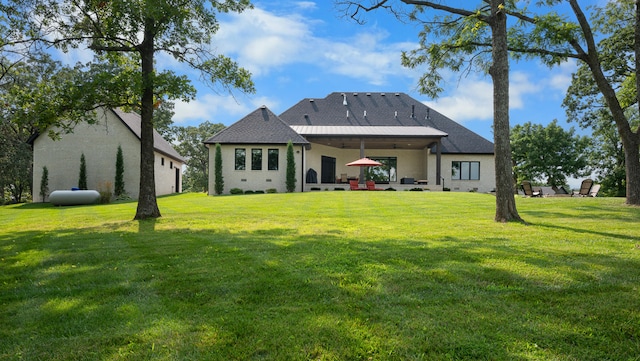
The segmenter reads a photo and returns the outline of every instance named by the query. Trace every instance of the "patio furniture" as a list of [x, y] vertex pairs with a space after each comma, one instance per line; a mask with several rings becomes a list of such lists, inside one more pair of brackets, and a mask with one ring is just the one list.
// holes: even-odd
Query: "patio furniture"
[[594, 197], [596, 197], [598, 193], [601, 186], [598, 184], [594, 184], [596, 185], [593, 185], [589, 193], [589, 196]]
[[376, 188], [376, 186], [375, 181], [366, 181], [366, 184], [367, 190], [372, 191], [380, 191], [385, 189], [380, 188]]
[[593, 185], [593, 180], [591, 179], [586, 179], [582, 181], [581, 186], [578, 192], [574, 192], [573, 191], [572, 196], [578, 196], [585, 197], [590, 195], [590, 191]]
[[358, 180], [349, 180], [350, 190], [354, 191], [355, 190], [368, 190], [365, 188], [360, 188], [359, 185]]
[[404, 177], [402, 178], [401, 179], [401, 184], [414, 184], [414, 178]]
[[338, 183], [346, 183], [348, 182], [348, 178], [346, 173], [342, 173], [340, 178], [340, 182]]
[[541, 197], [543, 192], [539, 191], [534, 191], [530, 181], [521, 181], [521, 186], [525, 196], [530, 197]]

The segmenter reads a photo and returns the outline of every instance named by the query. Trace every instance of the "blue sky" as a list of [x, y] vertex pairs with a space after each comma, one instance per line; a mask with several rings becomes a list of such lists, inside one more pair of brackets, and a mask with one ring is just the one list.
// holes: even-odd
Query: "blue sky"
[[[178, 125], [197, 125], [205, 120], [229, 125], [264, 104], [277, 114], [282, 112], [304, 98], [322, 98], [332, 92], [404, 92], [488, 139], [493, 141], [492, 124], [492, 85], [490, 77], [483, 74], [449, 74], [443, 86], [445, 90], [438, 99], [431, 99], [417, 92], [417, 81], [423, 69], [405, 69], [400, 64], [401, 51], [416, 48], [419, 29], [415, 24], [403, 24], [384, 11], [366, 14], [366, 25], [360, 25], [344, 17], [331, 0], [305, 1], [266, 1], [256, 0], [254, 9], [238, 14], [226, 14], [219, 17], [221, 25], [212, 45], [214, 51], [227, 55], [252, 72], [257, 92], [247, 95], [236, 91], [232, 95], [211, 89], [199, 80], [199, 74], [165, 55], [157, 56], [157, 68], [170, 69], [189, 76], [198, 90], [197, 99], [188, 103], [176, 102], [174, 123]], [[561, 104], [577, 64], [571, 61], [551, 69], [535, 61], [511, 62], [510, 87], [511, 125], [529, 122], [546, 124], [554, 119], [567, 128], [576, 124], [566, 124], [566, 116]], [[90, 60], [92, 55], [86, 49], [63, 55], [70, 62]], [[585, 4], [606, 0], [580, 1]]]

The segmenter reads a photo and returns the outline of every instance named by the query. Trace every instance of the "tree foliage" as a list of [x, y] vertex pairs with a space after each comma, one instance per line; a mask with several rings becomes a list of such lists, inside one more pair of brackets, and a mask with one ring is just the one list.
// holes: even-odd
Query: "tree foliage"
[[176, 140], [175, 149], [183, 156], [187, 159], [186, 165], [187, 165], [183, 180], [183, 186], [185, 191], [200, 192], [208, 192], [208, 159], [209, 161], [208, 149], [204, 145], [204, 141], [225, 128], [224, 124], [218, 123], [216, 124], [206, 121], [196, 126], [181, 126], [173, 127], [173, 133]]
[[513, 126], [511, 134], [511, 143], [513, 155], [514, 173], [518, 184], [523, 180], [532, 180], [542, 182], [554, 187], [559, 187], [567, 184], [567, 177], [582, 177], [590, 174], [588, 149], [592, 146], [590, 139], [576, 134], [573, 128], [567, 131], [558, 125], [556, 120], [545, 126], [528, 122], [524, 124]]
[[127, 88], [137, 101], [131, 105], [140, 108], [141, 122], [140, 192], [135, 219], [161, 217], [156, 200], [154, 166], [153, 123], [154, 103], [165, 98], [191, 100], [196, 92], [185, 76], [179, 76], [170, 71], [158, 71], [155, 67], [155, 56], [161, 52], [167, 53], [178, 61], [202, 72], [204, 79], [229, 91], [234, 88], [249, 92], [255, 90], [249, 73], [227, 57], [212, 53], [210, 49], [211, 36], [220, 28], [217, 18], [218, 12], [241, 12], [251, 6], [248, 0], [207, 1], [203, 0], [145, 0], [141, 1], [127, 0], [93, 1], [59, 0], [32, 0], [37, 6], [31, 8], [39, 22], [38, 27], [40, 38], [64, 50], [71, 47], [86, 46], [109, 59], [112, 63], [125, 64], [135, 63]]

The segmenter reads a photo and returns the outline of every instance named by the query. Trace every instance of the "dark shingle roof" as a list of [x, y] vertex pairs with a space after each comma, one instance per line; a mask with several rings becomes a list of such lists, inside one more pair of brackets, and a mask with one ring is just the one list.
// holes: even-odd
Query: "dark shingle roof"
[[[140, 140], [141, 132], [141, 118], [139, 114], [132, 112], [127, 113], [119, 109], [111, 109], [114, 113], [134, 134]], [[154, 130], [153, 132], [154, 136], [154, 147], [156, 151], [181, 162], [184, 163], [185, 159], [173, 148], [171, 144], [167, 141], [158, 133]]]
[[308, 144], [307, 140], [297, 133], [286, 123], [265, 106], [262, 106], [235, 123], [205, 141], [205, 144], [225, 143], [238, 144], [282, 144], [290, 141], [294, 144]]
[[447, 138], [442, 138], [442, 153], [494, 154], [494, 148], [493, 143], [434, 110], [417, 100], [403, 93], [371, 93], [335, 92], [322, 99], [305, 99], [299, 102], [281, 114], [280, 118], [290, 125], [335, 126], [425, 126], [432, 127], [448, 134]]

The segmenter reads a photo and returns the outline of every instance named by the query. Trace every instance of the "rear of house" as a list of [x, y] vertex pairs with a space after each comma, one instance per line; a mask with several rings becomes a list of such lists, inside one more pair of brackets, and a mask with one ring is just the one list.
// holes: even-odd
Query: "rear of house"
[[[367, 178], [387, 188], [408, 189], [416, 187], [433, 190], [471, 191], [488, 192], [495, 189], [494, 148], [492, 143], [420, 102], [403, 93], [336, 93], [323, 98], [308, 98], [302, 100], [278, 116], [264, 106], [205, 142], [210, 148], [210, 193], [214, 188], [214, 144], [220, 143], [222, 147], [225, 193], [234, 188], [257, 190], [271, 188], [284, 189], [284, 178], [275, 177], [274, 171], [263, 165], [270, 150], [282, 152], [287, 141], [292, 141], [296, 147], [297, 191], [340, 188], [349, 189], [347, 180], [356, 179], [362, 184]], [[366, 156], [379, 162], [384, 166], [366, 168], [350, 167], [345, 164]]]

